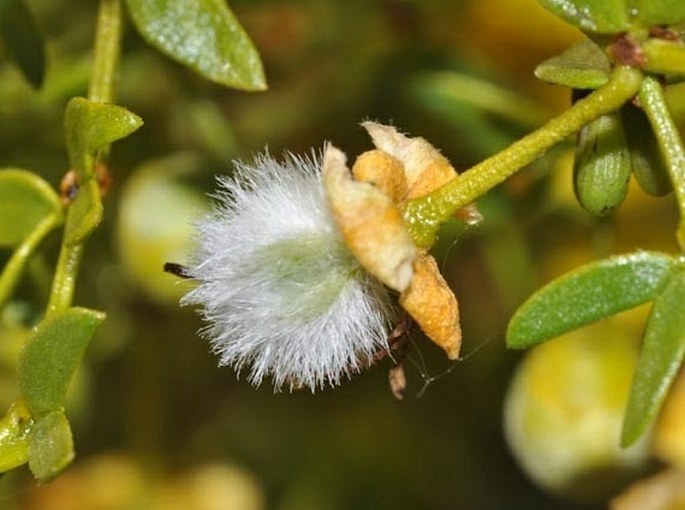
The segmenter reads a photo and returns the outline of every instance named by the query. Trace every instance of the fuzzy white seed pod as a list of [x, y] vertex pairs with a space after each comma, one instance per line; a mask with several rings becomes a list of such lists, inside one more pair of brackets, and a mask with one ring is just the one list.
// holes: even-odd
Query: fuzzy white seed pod
[[266, 154], [258, 157], [252, 165], [237, 163], [233, 177], [219, 178], [220, 191], [215, 195], [217, 203], [213, 212], [196, 223], [198, 245], [187, 271], [199, 284], [181, 300], [184, 305], [199, 305], [207, 325], [203, 332], [220, 358], [220, 365], [232, 365], [239, 372], [249, 366], [249, 381], [258, 386], [265, 377], [270, 377], [275, 387], [303, 385], [313, 390], [338, 384], [341, 379], [363, 368], [364, 361], [380, 349], [387, 349], [387, 333], [397, 314], [386, 288], [362, 269], [346, 247], [334, 223], [320, 180], [321, 157], [304, 158], [288, 155], [279, 163]]

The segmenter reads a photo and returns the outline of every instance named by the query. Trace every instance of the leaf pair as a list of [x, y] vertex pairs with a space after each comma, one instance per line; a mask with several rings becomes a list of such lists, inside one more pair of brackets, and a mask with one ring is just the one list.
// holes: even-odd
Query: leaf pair
[[69, 423], [64, 413], [65, 401], [69, 383], [97, 326], [105, 319], [103, 313], [83, 308], [70, 308], [46, 318], [37, 326], [23, 350], [19, 367], [19, 398], [8, 412], [0, 421], [0, 471], [4, 472], [27, 462], [34, 476], [41, 481], [50, 480], [69, 464], [74, 456], [73, 442]]
[[101, 221], [103, 213], [100, 189], [95, 174], [95, 165], [98, 152], [110, 144], [129, 135], [140, 127], [143, 122], [139, 117], [123, 107], [90, 101], [84, 98], [76, 97], [68, 103], [65, 114], [65, 131], [70, 165], [74, 171], [80, 188], [79, 192], [69, 209], [65, 241], [69, 246], [82, 242]]
[[632, 385], [624, 420], [621, 442], [623, 446], [630, 446], [641, 436], [656, 416], [685, 355], [685, 331], [681, 328], [685, 320], [685, 268], [680, 260], [665, 254], [654, 252], [640, 252], [630, 255], [616, 256], [584, 266], [553, 281], [531, 296], [518, 310], [510, 322], [507, 333], [507, 344], [513, 348], [527, 348], [564, 333], [649, 301], [653, 301], [652, 311], [647, 323], [640, 355]]

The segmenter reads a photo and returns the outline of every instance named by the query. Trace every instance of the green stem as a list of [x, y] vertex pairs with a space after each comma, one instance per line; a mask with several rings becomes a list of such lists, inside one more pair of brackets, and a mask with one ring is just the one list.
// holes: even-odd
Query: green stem
[[102, 0], [99, 6], [96, 30], [93, 66], [89, 85], [88, 98], [92, 101], [112, 103], [115, 96], [116, 70], [118, 67], [120, 54], [122, 23], [122, 9], [121, 0]]
[[76, 277], [82, 256], [83, 250], [83, 244], [79, 244], [68, 246], [63, 243], [61, 249], [57, 264], [56, 272], [54, 277], [47, 309], [46, 317], [60, 311], [65, 310], [71, 306], [73, 298], [76, 281]]
[[650, 39], [642, 45], [642, 49], [648, 62], [642, 67], [647, 71], [667, 75], [672, 74], [681, 75], [685, 75], [685, 47], [682, 43], [657, 39]]
[[[95, 35], [95, 45], [93, 66], [89, 84], [88, 99], [100, 102], [113, 103], [115, 96], [115, 79], [119, 61], [121, 40], [122, 14], [121, 0], [100, 0]], [[47, 309], [47, 316], [69, 307], [72, 303], [77, 274], [83, 252], [83, 242], [74, 244], [67, 242], [67, 234], [75, 221], [80, 221], [79, 215], [69, 214], [62, 243]], [[81, 192], [86, 192], [86, 183], [81, 183]], [[94, 168], [90, 168], [86, 173], [90, 175], [94, 175]], [[95, 159], [91, 164], [95, 166]]]
[[445, 185], [430, 194], [411, 200], [406, 204], [404, 214], [412, 236], [417, 245], [428, 248], [433, 244], [438, 228], [453, 215], [456, 210], [472, 202], [525, 166], [535, 160], [551, 147], [577, 131], [584, 125], [600, 116], [618, 108], [638, 92], [642, 79], [642, 72], [624, 65], [615, 69], [607, 83], [537, 130], [519, 140], [507, 148], [457, 176]]
[[640, 90], [639, 97], [643, 108], [653, 128], [671, 180], [680, 216], [680, 221], [676, 235], [681, 251], [685, 251], [685, 150], [676, 125], [671, 115], [665, 99], [661, 84], [654, 78], [649, 77], [644, 80]]
[[2, 308], [12, 292], [28, 260], [48, 233], [60, 224], [63, 220], [63, 215], [61, 210], [44, 218], [32, 231], [28, 236], [15, 250], [0, 275], [0, 310]]

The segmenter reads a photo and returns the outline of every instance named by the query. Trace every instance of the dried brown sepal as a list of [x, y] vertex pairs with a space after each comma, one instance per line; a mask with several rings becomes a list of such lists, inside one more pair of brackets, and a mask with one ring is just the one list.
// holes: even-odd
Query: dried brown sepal
[[408, 232], [405, 228], [401, 212], [388, 196], [371, 184], [355, 181], [345, 163], [345, 156], [341, 151], [329, 145], [324, 155], [322, 176], [324, 189], [336, 223], [346, 244], [361, 266], [390, 288], [402, 292], [408, 287], [413, 275], [412, 263], [418, 254]]
[[421, 254], [414, 262], [414, 274], [409, 287], [400, 297], [400, 304], [412, 317], [430, 339], [444, 350], [450, 359], [458, 359], [462, 339], [458, 305], [456, 298], [438, 270], [437, 264], [433, 258], [427, 254]]

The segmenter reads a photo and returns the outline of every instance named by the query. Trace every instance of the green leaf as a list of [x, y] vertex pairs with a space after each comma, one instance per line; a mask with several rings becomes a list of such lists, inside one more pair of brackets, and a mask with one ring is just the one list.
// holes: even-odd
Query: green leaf
[[99, 188], [94, 175], [94, 171], [97, 152], [112, 143], [129, 135], [142, 125], [142, 119], [125, 108], [115, 105], [90, 101], [84, 98], [77, 97], [70, 100], [65, 111], [65, 131], [70, 164], [76, 173], [80, 189], [74, 202], [69, 209], [68, 228], [66, 234], [66, 243], [70, 245], [77, 244], [83, 241], [101, 221], [103, 212]]
[[70, 246], [77, 244], [82, 243], [87, 237], [99, 224], [102, 220], [103, 214], [103, 207], [98, 182], [92, 178], [83, 186], [81, 186], [76, 198], [69, 208], [65, 238], [65, 243]]
[[251, 41], [226, 4], [225, 0], [126, 0], [130, 15], [140, 34], [151, 44], [171, 58], [190, 67], [208, 79], [231, 87], [248, 90], [264, 90], [266, 86], [261, 60]]
[[656, 25], [671, 25], [685, 21], [685, 2], [682, 0], [632, 0], [629, 4], [634, 9], [635, 17], [643, 27], [650, 27]]
[[509, 323], [507, 334], [507, 345], [512, 348], [526, 348], [608, 316], [654, 299], [664, 284], [675, 261], [670, 256], [655, 252], [639, 252], [635, 254], [616, 256], [592, 263], [564, 275], [548, 284], [531, 296], [517, 311]]
[[36, 227], [46, 217], [57, 212], [61, 207], [60, 199], [50, 185], [37, 175], [30, 171], [14, 168], [0, 169], [0, 247], [12, 247], [21, 243]]
[[68, 421], [63, 411], [59, 410], [48, 413], [37, 418], [34, 425], [31, 435], [28, 454], [29, 467], [34, 476], [41, 482], [47, 482], [54, 478], [72, 461], [75, 456], [71, 429]]
[[19, 367], [19, 380], [21, 393], [25, 400], [28, 408], [35, 416], [63, 408], [69, 383], [97, 326], [104, 320], [104, 313], [82, 308], [74, 307], [47, 317], [37, 326], [23, 351]]
[[585, 32], [600, 34], [617, 34], [635, 27], [649, 28], [655, 25], [671, 25], [685, 21], [685, 3], [681, 0], [538, 0], [541, 5], [568, 22], [578, 27]]
[[70, 165], [76, 172], [81, 183], [93, 177], [94, 167], [94, 157], [97, 151], [116, 141], [125, 137], [135, 131], [143, 124], [142, 119], [125, 108], [120, 106], [90, 101], [84, 98], [77, 97], [71, 99], [67, 105], [64, 119], [66, 139]]
[[634, 443], [644, 432], [655, 418], [667, 393], [670, 386], [677, 374], [685, 356], [685, 306], [685, 270], [681, 269], [673, 274], [655, 301], [648, 321], [629, 397], [624, 419], [621, 441], [622, 446], [628, 446]]
[[29, 454], [30, 433], [32, 429], [33, 421], [28, 411], [24, 405], [20, 403], [14, 403], [0, 421], [0, 473], [6, 472], [27, 462]]
[[28, 81], [36, 88], [40, 88], [44, 80], [46, 64], [45, 51], [45, 44], [40, 30], [33, 16], [23, 0], [1, 0], [0, 5], [0, 47], [4, 48], [9, 58], [14, 61]]
[[611, 71], [610, 62], [606, 53], [591, 39], [587, 38], [570, 47], [562, 53], [544, 61], [536, 67], [535, 74], [539, 79], [547, 82], [577, 89], [595, 89], [605, 84], [608, 80]]
[[626, 0], [538, 0], [541, 5], [556, 15], [586, 32], [602, 34], [614, 34], [626, 31], [630, 24], [629, 12], [626, 6]]

